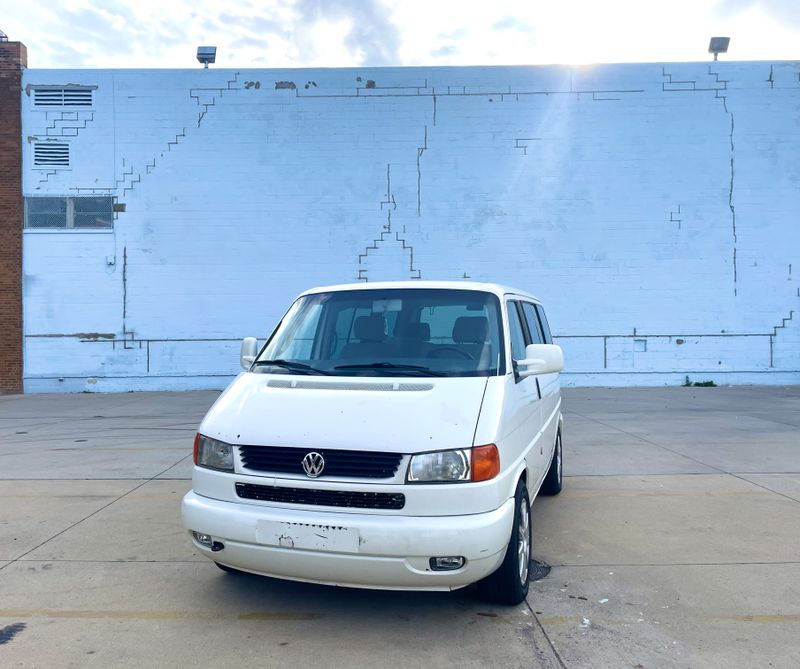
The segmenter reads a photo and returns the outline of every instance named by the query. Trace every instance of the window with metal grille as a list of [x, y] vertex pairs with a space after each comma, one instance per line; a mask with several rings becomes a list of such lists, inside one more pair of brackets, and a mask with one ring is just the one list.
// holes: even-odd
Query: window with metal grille
[[113, 197], [107, 196], [82, 196], [78, 197], [25, 197], [25, 228], [30, 229], [75, 229], [79, 230], [96, 229], [113, 229]]
[[33, 103], [34, 107], [44, 107], [48, 108], [57, 107], [91, 107], [93, 103], [93, 91], [91, 87], [33, 87]]
[[34, 142], [33, 147], [35, 167], [69, 167], [70, 163], [70, 158], [69, 143], [65, 142]]

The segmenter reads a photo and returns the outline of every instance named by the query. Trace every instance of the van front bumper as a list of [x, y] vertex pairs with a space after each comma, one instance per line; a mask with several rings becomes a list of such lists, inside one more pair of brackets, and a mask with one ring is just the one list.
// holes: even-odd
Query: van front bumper
[[[459, 516], [431, 517], [341, 513], [311, 509], [290, 509], [222, 501], [201, 496], [192, 491], [182, 499], [182, 516], [187, 530], [209, 535], [225, 548], [215, 552], [191, 538], [196, 548], [215, 562], [245, 571], [279, 578], [335, 585], [370, 588], [422, 590], [447, 590], [459, 588], [479, 580], [495, 571], [502, 562], [511, 533], [515, 502], [511, 498], [498, 508], [486, 513]], [[463, 556], [467, 564], [454, 571], [433, 571], [429, 563], [430, 557]], [[329, 539], [332, 535], [343, 539]]]

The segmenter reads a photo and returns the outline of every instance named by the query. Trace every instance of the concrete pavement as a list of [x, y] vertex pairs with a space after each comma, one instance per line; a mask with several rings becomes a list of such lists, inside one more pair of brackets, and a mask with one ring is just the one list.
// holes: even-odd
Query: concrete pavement
[[195, 427], [217, 393], [151, 393], [108, 395], [0, 396], [0, 667], [33, 667], [268, 666], [279, 665], [354, 666], [663, 667], [800, 666], [800, 604], [800, 388], [743, 388], [583, 389], [565, 390], [565, 487], [559, 498], [539, 498], [534, 505], [534, 556], [554, 566], [549, 576], [533, 584], [527, 605], [505, 608], [483, 604], [470, 589], [450, 594], [357, 591], [225, 574], [195, 553], [180, 524], [179, 499], [190, 486], [190, 449]]

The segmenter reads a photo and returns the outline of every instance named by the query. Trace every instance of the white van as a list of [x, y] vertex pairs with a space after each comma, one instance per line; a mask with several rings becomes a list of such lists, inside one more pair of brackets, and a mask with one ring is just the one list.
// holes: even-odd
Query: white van
[[259, 352], [255, 338], [244, 339], [240, 361], [245, 369], [210, 408], [201, 424], [194, 445], [193, 488], [182, 501], [182, 517], [196, 548], [226, 571], [240, 571], [309, 582], [371, 588], [448, 591], [477, 582], [486, 596], [501, 603], [519, 603], [527, 593], [531, 538], [530, 506], [537, 493], [558, 494], [562, 485], [560, 369], [564, 366], [561, 349], [553, 344], [543, 308], [535, 297], [518, 290], [482, 283], [413, 281], [332, 286], [310, 290], [298, 297]]

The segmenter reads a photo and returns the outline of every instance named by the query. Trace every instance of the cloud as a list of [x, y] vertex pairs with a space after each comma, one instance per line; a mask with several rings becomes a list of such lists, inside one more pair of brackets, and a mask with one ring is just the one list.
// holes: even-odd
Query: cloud
[[458, 28], [451, 31], [447, 32], [438, 33], [437, 37], [444, 40], [456, 40], [460, 39], [464, 37], [469, 33], [468, 29], [461, 27], [463, 28]]
[[442, 45], [441, 47], [430, 52], [431, 57], [445, 57], [455, 55], [459, 53], [459, 48], [452, 44]]
[[19, 4], [18, 0], [0, 0], [0, 14], [10, 38], [24, 41], [29, 48], [30, 67], [192, 67], [197, 44], [211, 44], [219, 46], [217, 67], [237, 67], [253, 61], [278, 67], [313, 66], [402, 65], [399, 53], [402, 31], [393, 23], [391, 10], [380, 0], [266, 0], [255, 3], [243, 0], [218, 5], [207, 0], [139, 0], [135, 3], [112, 0], [65, 0], [57, 6], [44, 3]]
[[0, 0], [0, 25], [11, 39], [26, 42], [30, 68], [198, 67], [194, 52], [200, 43], [218, 46], [216, 68], [267, 67], [331, 67], [429, 65], [437, 62], [452, 65], [584, 62], [694, 61], [707, 59], [705, 48], [709, 35], [730, 35], [733, 41], [731, 58], [794, 60], [800, 35], [800, 12], [796, 12], [797, 0], [678, 0], [651, 6], [638, 0], [573, 0], [563, 3], [521, 3], [517, 0], [493, 0], [491, 4], [446, 0], [228, 0], [62, 0], [57, 3]]
[[105, 11], [99, 11], [90, 5], [84, 8], [72, 10], [70, 19], [64, 22], [70, 27], [68, 31], [61, 30], [51, 32], [46, 47], [55, 66], [74, 66], [83, 67], [90, 66], [98, 52], [106, 52], [112, 50], [119, 53], [130, 53], [133, 49], [134, 42], [131, 38], [132, 27], [130, 17]]
[[92, 62], [92, 55], [80, 52], [68, 44], [59, 41], [55, 41], [49, 45], [47, 56], [53, 67], [72, 67], [77, 68], [90, 67]]
[[295, 9], [303, 24], [307, 22], [313, 23], [321, 20], [335, 20], [347, 19], [350, 23], [350, 28], [344, 39], [345, 46], [360, 56], [361, 64], [370, 66], [399, 65], [400, 32], [397, 26], [391, 21], [388, 8], [378, 0], [339, 0], [335, 2], [324, 0], [296, 0]]
[[230, 44], [230, 47], [237, 48], [242, 48], [246, 49], [250, 48], [258, 50], [259, 49], [264, 49], [268, 44], [268, 38], [266, 35], [262, 37], [253, 37], [245, 36], [234, 39]]
[[499, 31], [511, 30], [526, 33], [531, 33], [535, 32], [535, 28], [530, 25], [526, 22], [511, 15], [506, 15], [492, 25], [492, 29]]
[[[141, 55], [147, 54], [154, 58], [164, 53], [164, 43], [176, 44], [187, 39], [187, 34], [182, 23], [166, 11], [161, 21], [144, 20], [129, 8], [121, 4], [109, 2], [99, 7], [90, 2], [83, 1], [78, 3], [66, 4], [56, 10], [34, 3], [22, 6], [13, 14], [17, 23], [9, 22], [13, 27], [11, 38], [25, 42], [28, 47], [29, 63], [30, 67], [80, 67], [143, 66]], [[1, 0], [0, 14], [4, 14]]]
[[797, 0], [718, 0], [713, 10], [716, 15], [725, 18], [733, 17], [748, 10], [755, 9], [779, 23], [800, 26], [800, 15]]
[[262, 34], [275, 34], [288, 35], [289, 31], [286, 25], [275, 19], [259, 15], [254, 15], [236, 14], [229, 12], [222, 12], [218, 16], [219, 23], [215, 24], [222, 30], [226, 30], [233, 26], [243, 28], [247, 31]]

